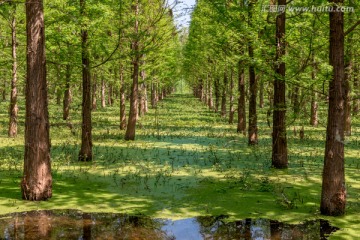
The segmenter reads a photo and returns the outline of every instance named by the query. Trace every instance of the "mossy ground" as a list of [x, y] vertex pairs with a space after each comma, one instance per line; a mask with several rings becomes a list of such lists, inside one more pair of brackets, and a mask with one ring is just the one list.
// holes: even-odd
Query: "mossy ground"
[[[325, 110], [321, 116], [322, 124], [316, 128], [307, 126], [308, 119], [299, 119], [289, 124], [288, 130], [289, 158], [290, 164], [288, 170], [276, 170], [271, 168], [271, 130], [266, 123], [266, 109], [260, 109], [259, 118], [259, 146], [248, 147], [246, 137], [236, 133], [236, 126], [229, 124], [189, 95], [178, 95], [174, 94], [160, 103], [157, 110], [151, 109], [149, 113], [139, 121], [136, 141], [130, 142], [123, 141], [125, 131], [120, 131], [118, 125], [118, 106], [104, 108], [93, 112], [94, 161], [87, 163], [77, 162], [80, 140], [80, 108], [72, 110], [73, 134], [61, 118], [61, 106], [52, 104], [50, 108], [52, 153], [53, 197], [47, 202], [28, 202], [21, 200], [20, 189], [20, 180], [22, 175], [24, 116], [20, 116], [20, 135], [14, 139], [7, 138], [7, 102], [1, 102], [0, 124], [0, 214], [38, 209], [77, 209], [88, 212], [115, 212], [133, 214], [144, 214], [152, 217], [178, 219], [206, 215], [230, 215], [230, 220], [249, 218], [266, 218], [294, 223], [320, 218], [327, 218], [333, 225], [342, 228], [331, 237], [355, 239], [360, 231], [360, 186], [359, 182], [360, 172], [360, 124], [358, 119], [353, 119], [353, 135], [346, 140], [346, 175], [348, 196], [347, 211], [346, 215], [341, 217], [324, 217], [319, 214], [324, 145], [325, 141]], [[294, 125], [297, 129], [305, 125], [305, 139], [301, 140], [293, 131]], [[24, 113], [23, 104], [20, 104], [20, 113]]]

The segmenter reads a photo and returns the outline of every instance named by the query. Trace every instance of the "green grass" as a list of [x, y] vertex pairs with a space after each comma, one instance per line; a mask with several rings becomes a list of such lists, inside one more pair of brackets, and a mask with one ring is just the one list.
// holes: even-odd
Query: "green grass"
[[[360, 186], [359, 182], [360, 170], [359, 148], [360, 144], [360, 124], [358, 119], [353, 119], [353, 136], [347, 139], [346, 150], [346, 175], [348, 196], [347, 213], [342, 217], [324, 217], [319, 214], [319, 208], [321, 189], [321, 180], [325, 135], [324, 119], [325, 111], [321, 111], [322, 123], [318, 128], [308, 127], [306, 118], [297, 119], [288, 127], [289, 157], [290, 164], [288, 170], [275, 170], [271, 168], [271, 130], [266, 123], [266, 109], [259, 109], [259, 145], [254, 147], [247, 146], [247, 140], [244, 136], [236, 134], [236, 126], [229, 124], [189, 95], [173, 95], [161, 102], [157, 110], [152, 110], [144, 117], [140, 119], [135, 142], [123, 141], [124, 132], [118, 129], [118, 105], [93, 112], [94, 161], [90, 163], [78, 163], [77, 156], [80, 145], [80, 109], [71, 111], [74, 135], [61, 119], [61, 106], [52, 104], [50, 108], [51, 127], [53, 187], [53, 197], [47, 202], [28, 202], [21, 200], [20, 189], [20, 181], [22, 174], [24, 109], [20, 105], [20, 135], [15, 139], [8, 139], [7, 134], [7, 102], [0, 103], [0, 176], [0, 214], [38, 209], [77, 209], [88, 212], [115, 212], [131, 214], [144, 214], [152, 217], [177, 219], [208, 215], [230, 215], [230, 220], [249, 218], [266, 218], [293, 223], [297, 223], [307, 220], [322, 218], [330, 220], [333, 225], [342, 228], [331, 237], [355, 239], [360, 231]], [[293, 132], [294, 125], [298, 129], [305, 125], [305, 139], [301, 140]]]

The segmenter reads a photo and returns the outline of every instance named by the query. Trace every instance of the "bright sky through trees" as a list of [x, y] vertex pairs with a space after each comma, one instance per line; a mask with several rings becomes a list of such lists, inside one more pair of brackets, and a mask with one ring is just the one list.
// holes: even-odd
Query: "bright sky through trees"
[[176, 1], [177, 3], [174, 9], [174, 14], [177, 26], [178, 26], [178, 28], [184, 27], [188, 27], [190, 23], [191, 14], [195, 5], [195, 0], [173, 0], [174, 4]]

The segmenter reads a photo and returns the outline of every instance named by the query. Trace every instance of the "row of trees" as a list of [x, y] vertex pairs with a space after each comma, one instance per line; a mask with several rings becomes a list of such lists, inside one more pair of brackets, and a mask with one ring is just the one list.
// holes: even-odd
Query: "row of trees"
[[[351, 116], [359, 112], [358, 85], [359, 70], [358, 47], [354, 40], [359, 33], [355, 30], [359, 24], [354, 11], [359, 5], [352, 0], [346, 1], [341, 0], [292, 2], [288, 4], [286, 0], [271, 1], [199, 0], [194, 11], [184, 52], [185, 56], [184, 65], [187, 81], [193, 86], [194, 94], [223, 117], [228, 117], [229, 123], [233, 123], [235, 110], [235, 97], [238, 97], [237, 132], [247, 134], [249, 146], [258, 143], [257, 107], [268, 106], [268, 125], [272, 113], [272, 165], [276, 168], [288, 168], [286, 125], [286, 113], [291, 102], [292, 115], [295, 120], [300, 114], [309, 116], [309, 121], [312, 126], [318, 126], [318, 100], [328, 101], [328, 120], [324, 164], [321, 212], [327, 215], [342, 215], [345, 211], [346, 195], [344, 171], [344, 135], [351, 135]], [[336, 7], [347, 6], [348, 12], [338, 11], [324, 12], [286, 11], [290, 8], [311, 6], [315, 4]], [[238, 92], [234, 92], [235, 78], [237, 79]], [[246, 99], [248, 99], [248, 117], [246, 117]], [[311, 110], [306, 114], [308, 102]], [[268, 102], [263, 99], [268, 96]], [[325, 88], [330, 89], [326, 94]]]
[[[179, 37], [174, 22], [171, 6], [162, 0], [132, 0], [122, 1], [108, 0], [104, 1], [88, 0], [73, 1], [63, 0], [48, 1], [44, 4], [42, 0], [27, 0], [24, 5], [14, 0], [1, 3], [0, 20], [2, 27], [0, 33], [3, 54], [0, 58], [2, 71], [1, 77], [3, 97], [6, 100], [7, 92], [11, 92], [9, 111], [9, 137], [16, 137], [18, 120], [18, 92], [25, 92], [26, 102], [24, 177], [21, 184], [23, 199], [32, 200], [46, 200], [52, 196], [52, 184], [50, 154], [48, 99], [56, 99], [58, 104], [63, 104], [63, 118], [71, 125], [71, 110], [72, 96], [80, 95], [82, 99], [74, 99], [82, 102], [82, 137], [79, 161], [92, 161], [92, 127], [91, 112], [96, 106], [96, 95], [101, 84], [102, 106], [105, 106], [104, 94], [107, 89], [109, 97], [109, 104], [113, 104], [115, 95], [120, 100], [120, 113], [119, 128], [126, 130], [125, 140], [134, 140], [137, 119], [147, 112], [148, 94], [151, 101], [151, 106], [155, 108], [158, 101], [171, 91], [180, 73], [176, 58], [181, 50]], [[129, 100], [130, 110], [125, 110], [125, 100]], [[11, 78], [11, 84], [7, 83]]]

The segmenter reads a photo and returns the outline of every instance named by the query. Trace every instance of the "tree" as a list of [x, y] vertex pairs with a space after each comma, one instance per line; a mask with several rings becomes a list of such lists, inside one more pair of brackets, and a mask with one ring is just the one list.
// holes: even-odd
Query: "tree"
[[[272, 151], [272, 165], [276, 168], [287, 168], [288, 164], [287, 148], [286, 125], [285, 115], [286, 113], [285, 90], [285, 73], [286, 69], [284, 60], [286, 43], [285, 40], [285, 29], [286, 11], [285, 11], [278, 14], [276, 18], [276, 63], [274, 87], [274, 99], [273, 122]], [[286, 0], [278, 0], [278, 6], [286, 6]]]
[[138, 0], [135, 0], [134, 6], [133, 6], [135, 14], [134, 31], [134, 36], [131, 44], [131, 48], [133, 52], [132, 63], [133, 66], [132, 71], [132, 80], [133, 80], [131, 89], [130, 104], [130, 110], [129, 114], [127, 127], [125, 135], [125, 140], [135, 140], [135, 136], [136, 124], [138, 112], [138, 88], [139, 70], [140, 58], [139, 39], [139, 22], [138, 18], [139, 12], [139, 4]]
[[17, 94], [17, 74], [18, 76], [17, 70], [18, 66], [17, 59], [17, 47], [16, 26], [16, 5], [15, 3], [11, 3], [11, 4], [13, 8], [11, 24], [12, 42], [11, 44], [12, 48], [12, 60], [13, 64], [12, 69], [11, 93], [10, 100], [10, 109], [9, 107], [10, 119], [9, 123], [8, 136], [11, 137], [16, 137], [17, 135], [18, 129], [17, 131], [18, 115]]
[[[82, 67], [82, 95], [83, 93], [82, 102], [82, 135], [81, 148], [79, 154], [79, 161], [92, 161], [92, 131], [91, 108], [91, 83], [90, 64], [88, 44], [88, 32], [85, 19], [83, 19], [81, 30], [81, 37]], [[80, 11], [81, 17], [86, 18], [86, 0], [80, 0]]]
[[27, 66], [26, 89], [26, 109], [25, 132], [24, 174], [21, 184], [22, 198], [26, 200], [36, 201], [50, 199], [52, 195], [52, 181], [50, 157], [49, 122], [48, 111], [47, 89], [46, 72], [45, 49], [45, 32], [43, 8], [43, 0], [26, 0], [26, 13], [27, 51]]
[[[257, 96], [257, 82], [254, 64], [254, 48], [252, 40], [249, 40], [248, 45], [248, 51], [249, 59], [251, 63], [249, 65], [249, 86], [250, 90], [249, 111], [249, 115], [248, 140], [248, 144], [251, 145], [256, 145], [258, 142], [258, 138], [257, 115], [257, 106], [256, 102]], [[252, 28], [253, 26], [252, 20], [253, 11], [253, 7], [254, 3], [250, 0], [248, 7], [248, 19], [249, 27]]]
[[[346, 95], [345, 91], [344, 52], [344, 12], [329, 12], [330, 24], [330, 39], [329, 60], [330, 64], [333, 68], [332, 76], [329, 87], [328, 124], [327, 122], [326, 140], [324, 162], [322, 188], [321, 201], [320, 210], [322, 214], [332, 216], [341, 215], [345, 214], [346, 198], [344, 156], [344, 107]], [[343, 5], [343, 0], [329, 0], [330, 5]]]

